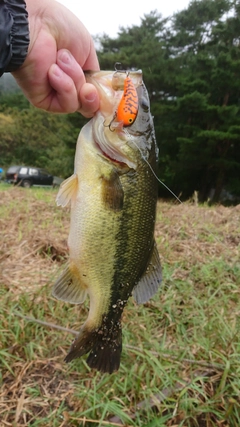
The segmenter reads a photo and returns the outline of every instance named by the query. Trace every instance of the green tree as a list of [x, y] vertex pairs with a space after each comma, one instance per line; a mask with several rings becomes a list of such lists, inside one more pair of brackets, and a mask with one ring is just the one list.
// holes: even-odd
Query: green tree
[[4, 92], [0, 97], [0, 165], [6, 167], [12, 164], [23, 164], [47, 168], [51, 173], [65, 178], [73, 173], [75, 151], [77, 138], [81, 128], [86, 123], [86, 119], [82, 117], [79, 113], [65, 115], [55, 114], [51, 114], [35, 108], [29, 103], [21, 92]]
[[[160, 149], [159, 164], [159, 177], [177, 194], [182, 194], [182, 198], [189, 198], [194, 191], [198, 189], [201, 201], [207, 200], [211, 188], [215, 189], [215, 201], [219, 201], [220, 193], [224, 187], [240, 196], [240, 34], [240, 2], [235, 0], [193, 0], [186, 9], [165, 20], [155, 11], [143, 17], [140, 25], [120, 29], [117, 37], [113, 39], [106, 35], [97, 40], [100, 46], [98, 52], [101, 69], [113, 69], [115, 62], [121, 62], [123, 69], [142, 69], [144, 81], [149, 93], [157, 140]], [[48, 167], [50, 171], [64, 177], [71, 175], [73, 168], [73, 160], [78, 133], [86, 121], [80, 114], [53, 115], [34, 109], [21, 94], [2, 94], [0, 96], [0, 164], [5, 165], [15, 162]], [[168, 196], [166, 191], [160, 184], [159, 189], [160, 195]]]
[[172, 119], [175, 127], [176, 149], [176, 156], [172, 160], [181, 188], [176, 183], [177, 191], [182, 190], [187, 197], [195, 190], [199, 190], [201, 199], [206, 201], [211, 187], [215, 189], [214, 201], [218, 201], [223, 187], [226, 186], [235, 193], [240, 194], [240, 185], [236, 185], [236, 177], [240, 172], [240, 148], [239, 144], [240, 130], [240, 111], [239, 107], [240, 91], [240, 43], [238, 27], [239, 23], [239, 9], [234, 2], [226, 0], [203, 0], [191, 2], [188, 9], [177, 14], [173, 20], [171, 35], [168, 42], [172, 47], [172, 53], [179, 68], [178, 74], [175, 78], [171, 93], [174, 100], [171, 104], [172, 108]]
[[141, 20], [141, 25], [128, 28], [121, 28], [119, 32], [118, 37], [113, 39], [105, 35], [105, 36], [99, 39], [101, 47], [98, 52], [101, 69], [113, 69], [115, 63], [118, 62], [122, 64], [122, 69], [143, 69], [144, 80], [148, 88], [150, 98], [157, 95], [156, 89], [162, 77], [162, 71], [164, 68], [164, 59], [165, 57], [163, 33], [167, 19], [163, 19], [155, 10], [149, 14], [144, 16]]
[[[169, 160], [168, 157], [169, 153], [163, 153], [161, 140], [162, 136], [161, 109], [166, 95], [168, 82], [167, 67], [167, 63], [169, 56], [166, 44], [166, 25], [169, 19], [163, 19], [157, 11], [152, 11], [151, 13], [144, 16], [141, 20], [140, 26], [133, 26], [129, 28], [121, 28], [117, 38], [111, 38], [106, 35], [98, 40], [101, 46], [98, 53], [101, 69], [108, 69], [112, 70], [116, 62], [121, 63], [123, 69], [135, 70], [140, 69], [143, 71], [143, 78], [147, 88], [151, 102], [151, 110], [154, 117], [155, 128], [157, 140], [160, 148], [161, 164], [161, 169], [160, 174], [162, 180], [168, 183], [169, 175], [174, 174], [170, 169], [166, 172]], [[167, 126], [169, 132], [172, 126]], [[165, 176], [162, 175], [164, 170]], [[163, 193], [165, 190], [162, 186]], [[166, 166], [164, 169], [163, 164]]]
[[[207, 200], [211, 187], [215, 188], [215, 200], [217, 201], [224, 186], [240, 195], [240, 186], [235, 177], [239, 176], [240, 160], [239, 133], [240, 127], [239, 101], [240, 97], [240, 48], [239, 37], [240, 9], [239, 2], [227, 0], [195, 0], [190, 3], [188, 8], [174, 15], [171, 19], [163, 20], [159, 14], [153, 12], [142, 19], [140, 26], [121, 30], [115, 40], [106, 36], [100, 40], [102, 46], [99, 53], [101, 68], [112, 69], [114, 62], [123, 62], [123, 68], [141, 68], [151, 101], [151, 110], [154, 117], [156, 135], [160, 150], [159, 169], [161, 179], [177, 193], [182, 193], [184, 198], [191, 196], [194, 190], [198, 190], [201, 200]], [[166, 191], [160, 187], [160, 194], [166, 195]]]

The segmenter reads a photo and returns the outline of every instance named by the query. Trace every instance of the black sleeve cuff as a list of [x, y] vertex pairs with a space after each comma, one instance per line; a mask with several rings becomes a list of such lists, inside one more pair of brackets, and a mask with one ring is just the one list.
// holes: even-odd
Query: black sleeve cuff
[[29, 43], [29, 36], [28, 15], [24, 1], [16, 0], [4, 0], [3, 4], [0, 5], [0, 76], [5, 72], [11, 72], [17, 70], [23, 63], [27, 55]]

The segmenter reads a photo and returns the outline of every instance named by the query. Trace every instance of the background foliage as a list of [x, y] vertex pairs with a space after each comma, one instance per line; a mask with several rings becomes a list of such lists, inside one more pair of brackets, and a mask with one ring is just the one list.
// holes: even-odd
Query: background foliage
[[[154, 118], [156, 135], [160, 150], [159, 163], [160, 178], [177, 194], [181, 194], [183, 199], [190, 198], [195, 190], [199, 192], [200, 201], [206, 201], [214, 188], [214, 201], [219, 201], [223, 188], [240, 197], [240, 33], [240, 3], [235, 0], [195, 0], [190, 2], [189, 7], [166, 20], [155, 10], [142, 18], [140, 26], [119, 29], [118, 37], [113, 39], [105, 35], [98, 39], [98, 53], [101, 69], [113, 69], [114, 62], [121, 62], [123, 68], [142, 69], [145, 83], [148, 89], [151, 101], [151, 108]], [[65, 177], [72, 173], [76, 139], [79, 131], [85, 121], [80, 115], [53, 115], [39, 111], [30, 106], [19, 92], [6, 94], [2, 91], [0, 97], [0, 167], [15, 163], [22, 163], [45, 167], [55, 174]], [[169, 193], [161, 185], [159, 195], [167, 197]]]

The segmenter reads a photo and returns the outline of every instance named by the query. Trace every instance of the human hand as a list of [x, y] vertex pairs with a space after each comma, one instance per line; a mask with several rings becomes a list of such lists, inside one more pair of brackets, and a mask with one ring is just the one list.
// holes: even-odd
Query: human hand
[[42, 0], [38, 2], [34, 0], [26, 0], [29, 17], [30, 42], [28, 54], [21, 68], [12, 73], [25, 95], [34, 106], [53, 112], [68, 113], [79, 111], [86, 117], [91, 117], [99, 106], [99, 97], [96, 88], [92, 85], [86, 82], [83, 70], [98, 70], [99, 66], [92, 39], [85, 27], [69, 10], [55, 0]]

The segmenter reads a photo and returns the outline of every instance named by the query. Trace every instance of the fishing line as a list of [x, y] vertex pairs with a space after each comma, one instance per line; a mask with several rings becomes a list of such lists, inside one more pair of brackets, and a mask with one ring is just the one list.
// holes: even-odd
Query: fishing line
[[182, 203], [182, 202], [172, 190], [162, 181], [159, 178], [156, 174], [152, 167], [144, 155], [141, 150], [138, 146], [133, 139], [132, 135], [130, 135], [128, 131], [125, 128], [124, 131], [131, 141], [139, 151], [141, 155], [142, 158], [148, 166], [152, 173], [159, 183], [165, 187], [176, 199], [181, 205]]
[[[125, 128], [124, 131], [131, 141], [133, 143], [140, 153], [142, 158], [147, 164], [152, 173], [159, 183], [163, 185], [177, 200], [180, 204], [184, 204], [183, 203], [175, 194], [165, 183], [160, 180], [154, 171], [152, 167], [146, 158], [143, 154], [141, 150], [138, 146], [133, 139], [133, 138]], [[211, 232], [210, 233], [210, 234], [216, 241], [220, 242], [220, 239], [215, 235]], [[209, 231], [210, 230], [206, 229], [208, 233], [209, 233]]]

